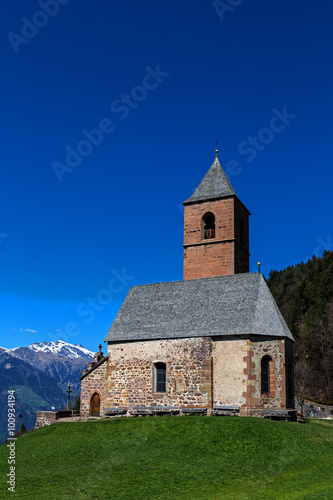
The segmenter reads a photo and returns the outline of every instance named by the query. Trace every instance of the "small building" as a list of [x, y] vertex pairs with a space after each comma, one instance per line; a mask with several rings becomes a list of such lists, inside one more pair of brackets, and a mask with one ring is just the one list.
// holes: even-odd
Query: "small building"
[[294, 408], [293, 379], [293, 338], [261, 273], [249, 273], [249, 212], [237, 196], [220, 164], [216, 150], [216, 158], [195, 192], [184, 203], [184, 281], [160, 283], [132, 287], [120, 309], [105, 339], [107, 343], [107, 357], [100, 350], [81, 376], [81, 413], [83, 417], [122, 413], [188, 412], [227, 413], [245, 415], [275, 415], [291, 413]]

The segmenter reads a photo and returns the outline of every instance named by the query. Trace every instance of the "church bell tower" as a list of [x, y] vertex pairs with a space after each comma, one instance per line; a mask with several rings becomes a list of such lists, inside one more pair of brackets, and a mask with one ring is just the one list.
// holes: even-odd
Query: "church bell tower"
[[212, 165], [192, 196], [183, 202], [184, 208], [184, 280], [230, 275], [249, 272], [249, 217], [250, 213], [237, 196], [231, 184], [221, 166], [218, 157], [218, 150], [216, 150], [216, 157]]

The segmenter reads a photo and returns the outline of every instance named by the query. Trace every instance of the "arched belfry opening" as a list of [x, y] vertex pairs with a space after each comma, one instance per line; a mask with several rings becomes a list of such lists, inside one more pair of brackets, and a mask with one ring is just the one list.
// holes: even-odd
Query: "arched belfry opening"
[[203, 216], [202, 221], [202, 233], [203, 239], [210, 239], [215, 238], [215, 216], [212, 212], [208, 212]]
[[90, 416], [99, 416], [100, 414], [100, 397], [98, 393], [94, 393], [92, 397], [91, 396], [90, 407]]

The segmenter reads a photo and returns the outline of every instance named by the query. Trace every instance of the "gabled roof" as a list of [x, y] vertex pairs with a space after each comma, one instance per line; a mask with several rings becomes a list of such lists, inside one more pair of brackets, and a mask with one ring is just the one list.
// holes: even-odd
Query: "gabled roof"
[[195, 191], [192, 196], [183, 202], [184, 205], [200, 201], [205, 201], [222, 198], [235, 195], [236, 194], [228, 178], [222, 168], [219, 161], [218, 157], [216, 156], [215, 160]]
[[256, 335], [278, 337], [285, 337], [294, 340], [278, 308], [262, 275], [258, 273], [246, 273], [227, 276], [162, 283], [132, 287], [118, 313], [104, 341], [115, 342], [175, 338], [211, 336], [233, 336]]
[[97, 368], [101, 365], [108, 360], [108, 356], [103, 356], [97, 363], [93, 364], [93, 365], [90, 369], [86, 370], [78, 380], [82, 380]]

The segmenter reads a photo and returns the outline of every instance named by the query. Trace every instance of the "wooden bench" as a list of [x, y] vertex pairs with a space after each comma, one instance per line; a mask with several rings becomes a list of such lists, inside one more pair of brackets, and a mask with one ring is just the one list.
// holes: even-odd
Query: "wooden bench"
[[124, 407], [113, 407], [111, 408], [104, 408], [104, 414], [107, 415], [114, 415], [125, 414], [126, 412], [126, 408]]
[[179, 412], [179, 408], [175, 406], [139, 406], [137, 407], [133, 407], [133, 408], [129, 410], [129, 413], [136, 415], [155, 415], [163, 413], [169, 413], [171, 414]]
[[139, 415], [151, 415], [152, 413], [152, 411], [150, 407], [143, 406], [141, 407], [134, 407], [128, 410], [130, 414]]
[[192, 408], [186, 407], [181, 409], [183, 414], [189, 413], [196, 414], [194, 413], [201, 414], [207, 414], [207, 408]]
[[179, 412], [179, 408], [176, 406], [157, 406], [155, 407], [151, 407], [155, 415], [158, 413], [170, 413], [172, 416], [172, 413], [177, 413]]
[[289, 413], [285, 410], [271, 410], [265, 409], [264, 411], [263, 409], [264, 417], [265, 418], [273, 419], [271, 418], [285, 418], [286, 420], [291, 417], [290, 416]]
[[228, 415], [235, 416], [240, 410], [239, 406], [228, 406], [218, 405], [214, 405], [213, 408], [213, 415]]

